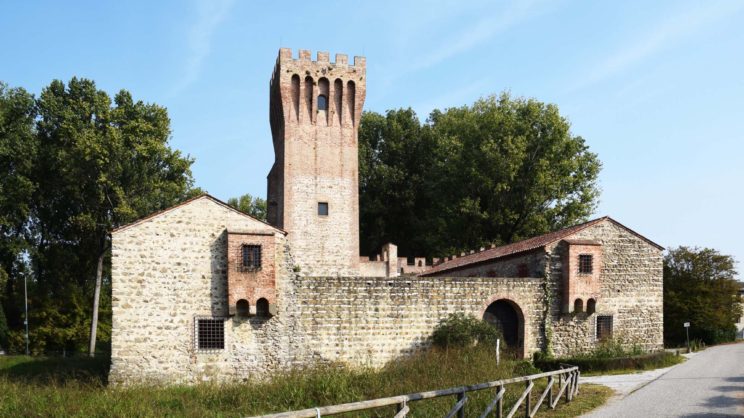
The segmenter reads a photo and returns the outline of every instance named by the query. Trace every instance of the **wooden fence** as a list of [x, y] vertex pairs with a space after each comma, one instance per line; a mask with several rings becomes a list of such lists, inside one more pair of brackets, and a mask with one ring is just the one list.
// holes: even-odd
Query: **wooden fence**
[[[490, 416], [503, 417], [503, 401], [507, 385], [524, 383], [526, 387], [522, 390], [521, 395], [505, 416], [511, 418], [522, 408], [524, 417], [534, 417], [545, 400], [548, 400], [547, 406], [554, 409], [561, 398], [565, 393], [566, 402], [570, 402], [578, 393], [578, 381], [580, 373], [578, 367], [569, 366], [559, 370], [526, 376], [483, 383], [469, 386], [464, 386], [363, 401], [266, 415], [252, 418], [312, 418], [373, 409], [393, 405], [397, 405], [397, 412], [393, 418], [401, 418], [406, 417], [410, 410], [412, 402], [441, 397], [452, 396], [456, 398], [452, 407], [444, 418], [465, 418], [464, 407], [468, 400], [468, 393], [488, 389], [497, 388], [495, 396], [490, 402], [487, 407], [478, 417], [483, 418]], [[533, 404], [532, 400], [532, 391], [537, 379], [547, 379], [547, 386]]]

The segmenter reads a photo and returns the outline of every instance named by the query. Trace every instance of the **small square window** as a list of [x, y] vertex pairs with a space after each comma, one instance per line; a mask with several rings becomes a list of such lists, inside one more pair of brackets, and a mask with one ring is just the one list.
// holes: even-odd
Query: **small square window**
[[579, 257], [579, 273], [586, 274], [591, 274], [593, 270], [593, 256], [588, 254], [580, 254]]
[[243, 245], [242, 248], [242, 263], [241, 263], [243, 270], [256, 270], [261, 268], [261, 245]]
[[196, 338], [196, 346], [197, 350], [202, 351], [223, 350], [225, 345], [224, 323], [224, 319], [218, 318], [195, 318]]
[[318, 215], [321, 216], [328, 216], [329, 211], [328, 204], [327, 202], [319, 202], [318, 205]]
[[596, 340], [600, 341], [611, 338], [613, 330], [613, 316], [609, 315], [603, 316], [597, 316], [596, 321]]

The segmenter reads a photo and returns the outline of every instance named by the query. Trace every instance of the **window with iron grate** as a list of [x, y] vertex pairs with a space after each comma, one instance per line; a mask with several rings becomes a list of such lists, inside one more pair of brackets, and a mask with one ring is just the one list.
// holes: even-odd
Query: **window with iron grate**
[[198, 351], [206, 351], [223, 350], [225, 346], [224, 319], [220, 318], [195, 318], [195, 331], [196, 347]]
[[600, 341], [608, 339], [612, 337], [613, 327], [613, 316], [609, 315], [602, 316], [597, 316], [596, 321], [596, 340]]
[[593, 270], [593, 256], [589, 254], [579, 254], [579, 273], [586, 274], [591, 274]]
[[261, 245], [243, 245], [241, 248], [242, 261], [241, 264], [242, 270], [246, 271], [257, 270], [261, 268]]

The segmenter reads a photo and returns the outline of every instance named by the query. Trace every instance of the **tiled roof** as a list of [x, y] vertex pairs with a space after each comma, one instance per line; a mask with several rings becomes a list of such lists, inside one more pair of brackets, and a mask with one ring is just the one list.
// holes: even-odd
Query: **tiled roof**
[[[456, 258], [437, 265], [430, 269], [420, 274], [420, 276], [426, 276], [467, 266], [507, 256], [521, 253], [545, 247], [547, 245], [566, 238], [582, 230], [605, 220], [609, 220], [658, 248], [662, 249], [664, 248], [654, 243], [609, 217], [603, 217], [570, 227], [510, 244], [493, 248]], [[590, 244], [595, 242], [590, 240], [579, 240], [583, 243]]]

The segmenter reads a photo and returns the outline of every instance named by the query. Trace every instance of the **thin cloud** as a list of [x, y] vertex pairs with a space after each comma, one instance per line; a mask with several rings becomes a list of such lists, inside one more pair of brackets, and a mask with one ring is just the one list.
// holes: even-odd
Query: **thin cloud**
[[744, 7], [744, 2], [736, 1], [728, 2], [706, 2], [701, 6], [690, 9], [666, 19], [650, 31], [639, 36], [635, 42], [618, 49], [602, 60], [580, 79], [571, 85], [568, 91], [575, 91], [600, 82], [619, 74], [668, 47], [672, 46], [687, 37], [721, 20], [731, 16]]
[[197, 8], [197, 14], [196, 21], [192, 27], [188, 35], [188, 44], [189, 54], [186, 64], [183, 69], [183, 74], [176, 84], [173, 89], [173, 94], [177, 94], [185, 89], [198, 80], [201, 73], [204, 62], [210, 54], [211, 50], [211, 43], [215, 31], [224, 20], [233, 5], [234, 0], [200, 0], [196, 2]]

